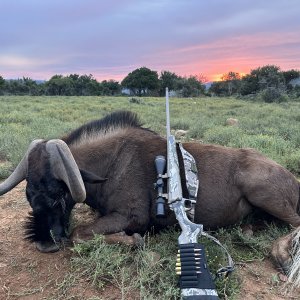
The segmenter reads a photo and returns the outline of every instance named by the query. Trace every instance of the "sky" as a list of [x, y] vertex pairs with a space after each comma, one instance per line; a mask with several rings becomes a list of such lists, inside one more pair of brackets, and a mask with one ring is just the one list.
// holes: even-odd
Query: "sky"
[[181, 76], [203, 75], [210, 81], [219, 79], [221, 75], [230, 71], [245, 73], [260, 66], [271, 64], [277, 65], [283, 70], [300, 69], [300, 0], [85, 0], [0, 0], [0, 75], [6, 79], [27, 77], [46, 81], [56, 74], [91, 74], [99, 81], [113, 79], [120, 81], [130, 72], [144, 66], [161, 73], [165, 69]]

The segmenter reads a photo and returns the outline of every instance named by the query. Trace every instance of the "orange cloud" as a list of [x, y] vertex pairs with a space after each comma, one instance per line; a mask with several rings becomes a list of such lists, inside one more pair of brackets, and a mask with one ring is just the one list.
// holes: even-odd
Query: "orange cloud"
[[[249, 73], [253, 69], [268, 64], [273, 64], [279, 66], [284, 70], [295, 68], [300, 70], [300, 62], [297, 57], [298, 50], [300, 43], [300, 35], [293, 32], [282, 34], [282, 32], [269, 33], [264, 32], [257, 34], [242, 35], [237, 37], [225, 38], [188, 47], [184, 47], [160, 52], [159, 54], [171, 67], [173, 62], [177, 62], [173, 65], [172, 70], [180, 75], [198, 74], [202, 73], [211, 81], [219, 81], [222, 75], [231, 71], [240, 73], [242, 76]], [[156, 59], [160, 60], [157, 53]]]

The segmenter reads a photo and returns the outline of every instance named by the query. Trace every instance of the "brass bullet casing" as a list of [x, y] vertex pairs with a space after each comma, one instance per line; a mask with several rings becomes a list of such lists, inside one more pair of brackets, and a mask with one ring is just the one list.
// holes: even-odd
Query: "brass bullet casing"
[[176, 271], [189, 270], [196, 270], [194, 271], [200, 270], [200, 267], [196, 266], [189, 266], [185, 267], [176, 267], [175, 269]]
[[195, 262], [187, 262], [189, 263], [185, 262], [184, 264], [178, 263], [176, 263], [176, 267], [187, 266], [199, 266], [200, 268], [200, 261], [199, 263]]
[[190, 253], [188, 254], [195, 253], [201, 253], [201, 250], [199, 249], [180, 249], [176, 252], [184, 254], [182, 253]]
[[189, 262], [191, 261], [200, 262], [201, 258], [201, 257], [184, 258], [177, 257], [176, 262]]
[[197, 275], [197, 276], [203, 272], [199, 271], [178, 271], [177, 270], [176, 275], [183, 276]]
[[178, 252], [177, 257], [183, 258], [187, 258], [200, 257], [201, 255], [201, 253], [193, 253], [189, 254], [183, 253], [184, 254], [179, 253]]

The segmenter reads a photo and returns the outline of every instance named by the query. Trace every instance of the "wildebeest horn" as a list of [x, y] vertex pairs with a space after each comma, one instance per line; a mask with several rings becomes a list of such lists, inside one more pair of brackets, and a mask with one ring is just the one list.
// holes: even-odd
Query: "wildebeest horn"
[[54, 177], [65, 182], [68, 187], [71, 194], [75, 202], [83, 202], [86, 197], [86, 192], [85, 188], [79, 169], [69, 148], [65, 142], [58, 139], [47, 141], [46, 145], [46, 149], [50, 157], [50, 161], [51, 169], [53, 173]]
[[16, 168], [13, 172], [4, 182], [0, 184], [0, 195], [2, 195], [6, 193], [12, 189], [18, 184], [25, 179], [27, 175], [28, 165], [28, 156], [29, 154], [35, 146], [43, 141], [42, 139], [38, 139], [31, 142], [26, 153]]

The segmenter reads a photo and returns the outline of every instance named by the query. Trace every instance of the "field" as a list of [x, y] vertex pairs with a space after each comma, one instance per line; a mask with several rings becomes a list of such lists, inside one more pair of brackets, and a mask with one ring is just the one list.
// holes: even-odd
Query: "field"
[[[34, 247], [22, 239], [22, 225], [30, 208], [25, 199], [24, 183], [0, 199], [0, 299], [171, 299], [177, 299], [176, 278], [174, 274], [176, 243], [178, 232], [172, 229], [159, 235], [145, 235], [145, 248], [133, 251], [124, 247], [104, 245], [100, 236], [88, 243], [54, 254], [42, 254], [35, 251]], [[284, 166], [300, 178], [300, 102], [290, 102], [279, 104], [268, 104], [225, 98], [205, 98], [179, 99], [171, 98], [171, 127], [174, 130], [180, 129], [188, 131], [183, 139], [235, 147], [253, 147]], [[0, 97], [0, 178], [7, 177], [20, 160], [32, 140], [38, 138], [57, 138], [87, 121], [99, 118], [114, 110], [125, 109], [137, 112], [145, 126], [165, 136], [165, 104], [163, 98], [93, 97]], [[217, 282], [219, 294], [224, 299], [297, 299], [297, 293], [286, 294], [285, 277], [280, 275], [272, 266], [268, 258], [269, 249], [273, 240], [289, 230], [288, 226], [272, 220], [259, 226], [260, 229], [249, 236], [243, 234], [242, 229], [247, 227], [252, 217], [240, 226], [220, 230], [214, 233], [229, 249], [237, 263], [237, 271], [227, 280], [221, 280]], [[226, 264], [222, 256], [215, 246], [205, 240], [210, 258], [210, 264], [212, 271], [216, 269], [220, 263]], [[83, 222], [94, 217], [93, 213], [83, 205], [79, 205], [74, 216], [74, 222]], [[238, 118], [238, 126], [226, 126], [227, 118]]]

